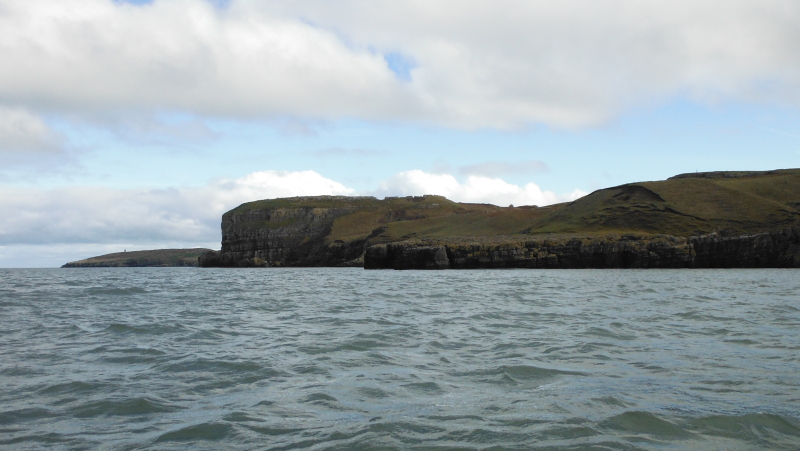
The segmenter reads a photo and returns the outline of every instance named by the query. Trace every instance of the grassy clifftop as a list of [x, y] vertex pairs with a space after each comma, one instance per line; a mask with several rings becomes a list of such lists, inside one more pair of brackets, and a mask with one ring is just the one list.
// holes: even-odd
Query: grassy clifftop
[[[335, 218], [327, 242], [341, 241], [347, 242], [371, 236], [371, 242], [390, 242], [413, 238], [484, 237], [521, 234], [567, 234], [645, 233], [687, 236], [716, 232], [723, 235], [763, 232], [800, 224], [800, 168], [760, 172], [721, 172], [682, 174], [666, 180], [634, 183], [599, 190], [575, 201], [543, 207], [530, 206], [506, 207], [484, 204], [457, 203], [440, 196], [429, 196], [377, 199], [373, 197], [324, 196], [271, 199], [246, 203], [226, 213], [227, 217], [262, 210], [299, 209], [350, 209], [351, 213]], [[235, 226], [243, 228], [279, 229], [296, 220], [284, 221], [278, 216], [271, 221], [259, 220], [238, 222]]]
[[715, 232], [723, 236], [763, 232], [800, 225], [800, 169], [764, 172], [712, 173], [686, 174], [662, 181], [634, 183], [598, 190], [576, 201], [543, 207], [499, 207], [491, 205], [454, 203], [442, 198], [427, 203], [427, 208], [394, 200], [384, 203], [370, 201], [371, 208], [335, 219], [329, 239], [347, 241], [373, 234], [372, 242], [391, 242], [409, 239], [442, 239], [458, 237], [493, 237], [522, 234], [595, 235], [613, 233], [639, 233], [684, 236], [700, 235]]
[[663, 181], [636, 183], [600, 190], [571, 203], [560, 205], [526, 229], [526, 233], [638, 232], [667, 234], [681, 236], [697, 235], [715, 232], [726, 235], [764, 232], [800, 224], [800, 170], [784, 170], [761, 173], [712, 173], [686, 174]]

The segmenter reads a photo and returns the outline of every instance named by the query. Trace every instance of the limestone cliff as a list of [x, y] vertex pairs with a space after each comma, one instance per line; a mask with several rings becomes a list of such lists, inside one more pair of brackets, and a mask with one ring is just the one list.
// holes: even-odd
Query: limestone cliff
[[325, 239], [330, 234], [334, 219], [369, 207], [360, 202], [375, 198], [355, 198], [340, 196], [322, 196], [313, 198], [305, 197], [283, 199], [282, 204], [260, 206], [256, 203], [241, 206], [224, 214], [222, 218], [222, 251], [203, 254], [199, 260], [200, 266], [247, 267], [288, 266], [363, 266], [364, 240], [357, 240], [346, 245], [342, 242], [326, 243]]
[[687, 237], [678, 237], [666, 235], [612, 235], [589, 237], [533, 238], [525, 239], [510, 237], [506, 240], [481, 243], [477, 242], [443, 243], [431, 240], [420, 242], [411, 241], [377, 245], [367, 248], [364, 263], [365, 269], [463, 269], [498, 268], [677, 268], [800, 267], [800, 228], [790, 228], [772, 232], [723, 238], [716, 234]]
[[222, 251], [205, 253], [199, 260], [200, 266], [254, 267], [283, 266], [362, 266], [369, 268], [422, 269], [461, 268], [614, 268], [755, 267], [800, 267], [798, 235], [800, 228], [800, 169], [758, 172], [720, 172], [685, 174], [663, 181], [634, 183], [598, 190], [576, 201], [548, 206], [499, 207], [494, 205], [457, 203], [438, 196], [390, 198], [327, 196], [274, 199], [246, 203], [228, 212], [222, 218]]

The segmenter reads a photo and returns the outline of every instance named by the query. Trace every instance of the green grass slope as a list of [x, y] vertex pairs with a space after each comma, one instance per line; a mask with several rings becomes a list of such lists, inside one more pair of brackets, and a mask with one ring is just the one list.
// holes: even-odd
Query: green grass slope
[[559, 206], [526, 229], [526, 233], [642, 232], [686, 236], [715, 232], [725, 235], [765, 232], [800, 224], [800, 170], [786, 170], [767, 173], [720, 173], [716, 178], [701, 173], [697, 177], [687, 174], [663, 181], [635, 183], [600, 190], [573, 202]]
[[599, 190], [572, 202], [548, 206], [502, 207], [484, 204], [457, 203], [440, 196], [392, 197], [381, 200], [371, 197], [323, 196], [271, 199], [245, 203], [223, 215], [223, 250], [227, 241], [232, 264], [251, 258], [254, 252], [281, 256], [273, 263], [283, 263], [288, 256], [303, 264], [355, 262], [367, 243], [371, 245], [409, 241], [423, 241], [444, 244], [507, 243], [528, 241], [532, 238], [555, 239], [589, 238], [628, 234], [641, 235], [670, 235], [682, 237], [716, 234], [723, 236], [750, 235], [800, 226], [800, 169], [762, 172], [726, 172], [683, 174], [666, 180], [632, 183]]
[[61, 267], [67, 268], [88, 267], [138, 267], [169, 266], [173, 267], [180, 266], [197, 266], [198, 256], [210, 250], [203, 248], [195, 248], [191, 249], [169, 249], [136, 251], [108, 254], [68, 263]]
[[601, 235], [612, 233], [636, 233], [687, 236], [708, 234], [714, 232], [724, 236], [758, 233], [800, 225], [800, 169], [765, 172], [720, 173], [716, 176], [687, 174], [663, 181], [635, 183], [599, 190], [575, 201], [546, 207], [501, 207], [486, 205], [450, 203], [444, 208], [430, 211], [422, 218], [403, 221], [389, 221], [383, 208], [372, 213], [338, 219], [334, 230], [338, 236], [353, 238], [382, 225], [382, 231], [372, 240], [377, 243], [413, 239], [439, 239], [457, 237], [495, 237], [522, 234]]
[[340, 240], [345, 242], [369, 236], [372, 243], [403, 241], [409, 239], [487, 238], [524, 234], [587, 235], [603, 235], [611, 233], [636, 233], [687, 236], [717, 233], [724, 236], [758, 233], [800, 225], [800, 169], [763, 172], [731, 172], [684, 174], [662, 181], [634, 183], [599, 190], [575, 201], [546, 207], [498, 207], [493, 205], [456, 203], [437, 196], [426, 196], [424, 201], [411, 202], [404, 198], [392, 198], [382, 201], [366, 198], [363, 210], [337, 219], [328, 238], [329, 242]]

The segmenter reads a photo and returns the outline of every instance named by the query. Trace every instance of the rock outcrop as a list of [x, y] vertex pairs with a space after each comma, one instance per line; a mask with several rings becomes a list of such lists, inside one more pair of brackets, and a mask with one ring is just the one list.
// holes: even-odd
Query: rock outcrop
[[469, 242], [446, 244], [431, 242], [405, 242], [374, 245], [366, 249], [364, 264], [365, 269], [449, 269], [510, 268], [677, 268], [800, 267], [800, 228], [789, 228], [773, 232], [731, 237], [722, 237], [716, 234], [688, 237], [636, 235], [609, 235], [600, 237], [534, 238], [523, 240], [494, 241], [489, 243]]
[[[366, 240], [357, 240], [349, 242], [326, 242], [335, 219], [370, 207], [360, 204], [364, 200], [376, 200], [372, 198], [356, 198], [340, 196], [322, 196], [313, 198], [303, 197], [287, 199], [288, 204], [277, 207], [255, 208], [238, 208], [224, 214], [222, 218], [222, 240], [221, 251], [208, 252], [199, 258], [199, 265], [203, 267], [259, 267], [284, 266], [362, 266]], [[319, 203], [320, 199], [330, 206], [317, 207], [306, 204]]]
[[800, 267], [800, 169], [755, 172], [720, 172], [683, 174], [664, 181], [633, 183], [596, 191], [573, 202], [547, 206], [498, 207], [494, 205], [456, 203], [439, 196], [388, 198], [329, 196], [272, 199], [246, 203], [224, 214], [222, 220], [222, 250], [205, 253], [199, 259], [200, 266], [245, 267], [305, 266], [362, 266], [369, 269], [526, 268], [698, 268], [721, 267]]

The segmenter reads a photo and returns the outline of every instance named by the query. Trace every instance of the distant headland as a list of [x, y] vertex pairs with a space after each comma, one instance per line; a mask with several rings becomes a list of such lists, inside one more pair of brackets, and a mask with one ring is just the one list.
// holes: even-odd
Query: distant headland
[[245, 203], [222, 215], [222, 251], [208, 251], [199, 257], [200, 267], [353, 266], [372, 269], [521, 268], [659, 268], [800, 267], [800, 168], [757, 172], [737, 171], [682, 174], [663, 181], [632, 183], [599, 190], [575, 201], [547, 206], [500, 207], [486, 204], [457, 203], [440, 196], [391, 197], [381, 200], [371, 197], [322, 196], [272, 199]]
[[168, 249], [137, 251], [113, 253], [68, 263], [61, 268], [102, 267], [152, 267], [156, 266], [165, 267], [197, 266], [199, 256], [212, 250], [203, 248], [195, 248], [191, 249]]

